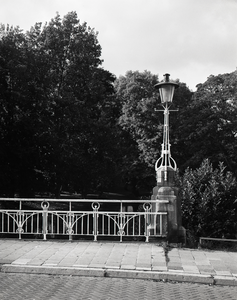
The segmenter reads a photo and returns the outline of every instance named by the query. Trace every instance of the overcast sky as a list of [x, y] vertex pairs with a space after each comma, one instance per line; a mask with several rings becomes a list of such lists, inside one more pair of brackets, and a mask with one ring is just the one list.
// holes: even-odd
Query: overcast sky
[[179, 79], [184, 82], [194, 91], [196, 84], [206, 82], [207, 76], [233, 72], [237, 66], [237, 0], [8, 0], [0, 0], [0, 23], [18, 26], [26, 31], [38, 21], [44, 24], [56, 16], [56, 11], [62, 17], [71, 11], [76, 11], [81, 22], [85, 22], [99, 32], [98, 39], [102, 49], [103, 67], [117, 76], [124, 75], [129, 70], [144, 72], [145, 69], [159, 75], [160, 81], [165, 73], [170, 73], [172, 79]]

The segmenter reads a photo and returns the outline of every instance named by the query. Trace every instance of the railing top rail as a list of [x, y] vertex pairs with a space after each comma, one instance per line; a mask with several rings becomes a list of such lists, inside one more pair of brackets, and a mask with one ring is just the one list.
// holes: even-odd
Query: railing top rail
[[91, 203], [95, 202], [106, 203], [141, 203], [141, 204], [145, 202], [153, 203], [157, 203], [157, 200], [144, 200], [139, 199], [135, 200], [130, 200], [110, 199], [70, 199], [62, 198], [58, 199], [50, 198], [0, 198], [0, 201], [14, 201], [18, 202], [22, 201], [27, 202], [69, 202], [86, 202]]
[[[135, 215], [144, 215], [145, 211], [135, 212], [129, 212], [111, 211], [106, 211], [100, 210], [96, 212], [97, 214], [112, 215], [119, 215], [121, 214], [130, 216], [129, 215], [137, 216]], [[96, 213], [92, 210], [88, 211], [73, 210], [71, 211], [65, 210], [47, 210], [47, 212], [53, 214], [51, 213], [69, 214], [67, 213], [78, 214], [92, 214]], [[33, 209], [31, 210], [26, 210], [22, 209], [21, 212], [25, 213], [34, 212], [36, 213], [41, 212], [42, 214], [42, 210]], [[167, 211], [163, 212], [153, 212], [149, 211], [149, 215], [167, 215]], [[10, 212], [14, 213], [15, 211], [17, 214], [18, 210], [19, 209], [0, 209], [0, 212]]]

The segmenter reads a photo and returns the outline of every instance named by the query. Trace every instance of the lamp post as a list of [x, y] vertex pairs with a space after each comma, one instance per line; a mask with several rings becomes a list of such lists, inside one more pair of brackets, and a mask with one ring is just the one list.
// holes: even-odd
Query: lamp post
[[177, 242], [185, 240], [185, 230], [182, 226], [181, 213], [181, 200], [179, 196], [178, 189], [175, 185], [174, 181], [174, 177], [177, 167], [175, 160], [171, 156], [169, 136], [169, 113], [172, 102], [174, 91], [179, 85], [176, 83], [169, 80], [169, 74], [164, 74], [164, 80], [154, 86], [159, 89], [159, 91], [164, 114], [164, 119], [163, 138], [162, 149], [160, 158], [156, 162], [155, 167], [157, 179], [157, 184], [153, 189], [152, 200], [156, 200], [156, 202], [152, 204], [152, 212], [159, 212], [164, 213], [164, 217], [160, 216], [160, 220], [154, 217], [151, 222], [151, 231], [164, 233], [169, 242]]
[[170, 149], [169, 134], [169, 115], [170, 107], [172, 104], [172, 102], [174, 91], [179, 85], [176, 83], [172, 82], [169, 78], [170, 74], [164, 74], [164, 80], [161, 82], [155, 85], [155, 87], [159, 89], [160, 96], [161, 100], [161, 105], [163, 106], [164, 110], [164, 119], [163, 138], [162, 149], [160, 158], [156, 161], [155, 166], [155, 168], [157, 176], [157, 182], [161, 181], [161, 171], [164, 171], [164, 181], [167, 182], [168, 180], [168, 171], [171, 170], [176, 171], [177, 167], [175, 160], [172, 158]]

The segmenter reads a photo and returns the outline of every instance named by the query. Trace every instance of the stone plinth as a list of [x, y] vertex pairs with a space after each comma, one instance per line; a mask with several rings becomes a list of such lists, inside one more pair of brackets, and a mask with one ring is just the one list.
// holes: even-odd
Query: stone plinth
[[153, 189], [152, 200], [156, 200], [156, 203], [153, 203], [152, 208], [152, 212], [167, 212], [167, 218], [162, 218], [162, 224], [159, 223], [154, 217], [151, 227], [156, 228], [156, 232], [160, 232], [161, 225], [162, 225], [163, 229], [167, 231], [167, 237], [169, 242], [175, 243], [183, 241], [183, 229], [181, 225], [181, 202], [178, 193], [178, 188], [174, 186], [174, 179], [175, 171], [171, 168], [167, 168], [167, 171], [163, 168], [159, 168], [157, 172], [157, 185]]

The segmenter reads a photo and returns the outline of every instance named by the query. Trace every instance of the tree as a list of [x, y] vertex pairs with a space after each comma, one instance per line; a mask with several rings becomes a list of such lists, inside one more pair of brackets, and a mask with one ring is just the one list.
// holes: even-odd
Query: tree
[[152, 151], [157, 138], [156, 130], [158, 125], [153, 121], [156, 119], [156, 114], [154, 110], [155, 104], [154, 94], [156, 93], [154, 86], [158, 81], [158, 77], [145, 70], [143, 73], [136, 71], [137, 72], [128, 71], [125, 76], [120, 76], [115, 82], [115, 88], [118, 101], [122, 104], [121, 115], [118, 122], [121, 129], [121, 134], [123, 143], [120, 145], [123, 146], [121, 167], [120, 167], [122, 175], [127, 186], [130, 186], [133, 192], [137, 197], [139, 194], [139, 190], [150, 189], [151, 187], [151, 181], [155, 182], [153, 178], [153, 170], [148, 168], [147, 163], [149, 166], [153, 158], [148, 154]]
[[[70, 189], [85, 194], [91, 189], [95, 189], [98, 184], [108, 185], [111, 180], [110, 171], [114, 166], [114, 154], [116, 147], [115, 131], [111, 130], [111, 125], [115, 122], [112, 116], [117, 113], [113, 87], [114, 75], [100, 67], [102, 60], [100, 59], [101, 49], [97, 39], [97, 33], [85, 23], [80, 24], [75, 12], [71, 12], [62, 19], [58, 15], [42, 28], [42, 23], [37, 23], [28, 33], [22, 34], [19, 30], [12, 29], [5, 33], [0, 45], [1, 49], [7, 49], [2, 55], [1, 66], [4, 70], [1, 79], [4, 86], [1, 99], [2, 124], [8, 120], [10, 112], [19, 136], [18, 141], [26, 140], [33, 146], [32, 151], [33, 159], [29, 167], [32, 179], [37, 186], [32, 190], [37, 191], [40, 181], [43, 185], [43, 190], [51, 191], [58, 197], [62, 188]], [[19, 167], [21, 163], [26, 168], [29, 149], [28, 145], [14, 147], [16, 133], [9, 143], [9, 147], [13, 151], [11, 159], [6, 149], [2, 148], [3, 154], [9, 156], [7, 161], [12, 161], [18, 178], [23, 178]], [[19, 70], [12, 67], [15, 77], [14, 89], [9, 90], [8, 70], [4, 63], [9, 63], [8, 49], [16, 51], [16, 60], [23, 59], [23, 63], [19, 64]], [[12, 129], [5, 131], [2, 126], [2, 142], [11, 133]], [[15, 188], [8, 188], [19, 192], [23, 185], [18, 182]], [[13, 110], [6, 113], [5, 106], [11, 106]], [[25, 158], [18, 159], [19, 150]], [[21, 70], [27, 70], [26, 76], [22, 76]], [[24, 129], [19, 127], [19, 119]], [[28, 181], [24, 180], [25, 185], [29, 185]], [[16, 66], [16, 61], [11, 65]], [[22, 113], [26, 118], [22, 119]]]
[[[117, 96], [123, 104], [122, 109], [122, 114], [119, 121], [122, 130], [126, 132], [129, 146], [129, 158], [126, 164], [129, 171], [129, 175], [137, 185], [142, 185], [139, 183], [139, 177], [144, 185], [145, 181], [145, 189], [150, 190], [155, 184], [155, 175], [154, 166], [156, 161], [160, 155], [163, 138], [163, 125], [164, 119], [159, 97], [158, 92], [154, 87], [158, 80], [158, 76], [146, 71], [142, 72], [144, 73], [128, 71], [125, 77], [119, 77], [115, 83], [115, 87]], [[192, 96], [192, 92], [186, 87], [186, 84], [178, 82], [181, 86], [175, 92], [173, 109], [179, 108], [179, 113], [170, 112], [170, 135], [172, 147], [178, 163], [184, 159], [184, 155], [182, 147], [179, 143], [178, 135], [179, 131], [180, 117], [183, 113]]]
[[237, 107], [236, 103], [237, 89], [237, 72], [215, 76], [210, 76], [207, 81], [203, 84], [198, 85], [197, 91], [195, 92], [192, 100], [183, 113], [179, 127], [180, 134], [178, 136], [179, 141], [186, 153], [186, 161], [182, 165], [182, 170], [189, 166], [194, 168], [198, 166], [204, 158], [209, 158], [216, 168], [221, 160], [224, 162], [228, 169], [236, 175], [237, 163], [236, 158], [237, 152], [237, 123], [236, 119]]
[[26, 40], [24, 35], [19, 28], [5, 27], [1, 26], [0, 54], [0, 99], [1, 103], [0, 110], [1, 125], [0, 129], [1, 137], [1, 191], [12, 197], [16, 191], [18, 186], [18, 191], [26, 190], [23, 194], [31, 195], [33, 187], [32, 175], [35, 162], [35, 146], [34, 131], [35, 119], [30, 117], [35, 110], [35, 99], [32, 94], [29, 84], [31, 78], [28, 72], [28, 60], [30, 55], [25, 47]]

